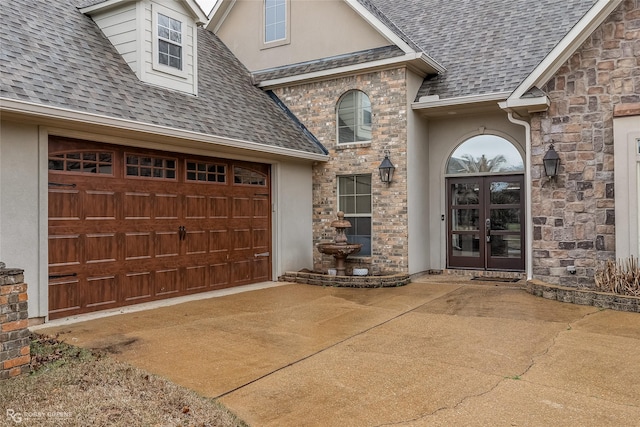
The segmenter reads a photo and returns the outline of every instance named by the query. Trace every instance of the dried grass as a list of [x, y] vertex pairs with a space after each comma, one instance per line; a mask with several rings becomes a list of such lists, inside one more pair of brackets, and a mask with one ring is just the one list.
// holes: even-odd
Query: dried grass
[[623, 295], [640, 296], [640, 270], [638, 266], [638, 258], [634, 257], [630, 257], [624, 260], [607, 260], [602, 268], [596, 270], [595, 277], [596, 289], [603, 291]]
[[34, 336], [32, 342], [32, 374], [3, 381], [0, 388], [1, 419], [10, 425], [49, 426], [246, 426], [243, 422], [216, 401], [201, 396], [166, 380], [112, 359], [105, 355], [93, 353], [60, 342], [54, 337], [42, 337]]

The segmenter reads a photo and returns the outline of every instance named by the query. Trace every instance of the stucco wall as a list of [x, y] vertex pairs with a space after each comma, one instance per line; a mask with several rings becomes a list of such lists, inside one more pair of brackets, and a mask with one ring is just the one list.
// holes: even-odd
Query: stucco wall
[[[406, 69], [398, 68], [353, 76], [277, 89], [276, 93], [280, 98], [329, 151], [330, 162], [316, 164], [313, 169], [313, 244], [334, 239], [334, 231], [329, 224], [337, 218], [337, 175], [372, 174], [372, 256], [356, 258], [360, 262], [370, 267], [373, 273], [384, 271], [408, 272], [407, 169], [407, 102]], [[367, 94], [371, 100], [373, 120], [372, 139], [371, 143], [336, 144], [336, 105], [341, 95], [351, 89], [358, 89]], [[389, 148], [391, 160], [396, 168], [393, 182], [390, 186], [380, 183], [378, 168], [384, 157], [383, 150]], [[314, 252], [314, 269], [325, 270], [333, 264], [333, 258]]]
[[296, 0], [290, 2], [290, 36], [287, 44], [278, 44], [274, 47], [268, 47], [263, 44], [263, 1], [238, 0], [234, 5], [217, 34], [230, 49], [250, 71], [260, 70], [384, 46], [391, 44], [367, 23], [350, 7], [343, 1], [302, 1]]
[[[533, 258], [533, 277], [546, 282], [572, 286], [593, 284], [594, 271], [604, 260], [615, 257], [614, 171], [613, 130], [613, 111], [616, 104], [640, 102], [640, 71], [638, 60], [640, 53], [640, 1], [626, 0], [590, 37], [543, 88], [551, 100], [549, 111], [532, 117], [532, 205], [534, 225]], [[561, 158], [560, 172], [556, 183], [547, 181], [541, 167], [542, 159], [551, 141]], [[576, 265], [576, 275], [567, 274], [567, 265]]]
[[[42, 210], [39, 204], [38, 182], [40, 175], [38, 167], [39, 162], [38, 127], [31, 125], [22, 125], [3, 120], [0, 129], [0, 181], [1, 185], [0, 196], [0, 261], [11, 267], [23, 269], [25, 281], [30, 284], [28, 291], [30, 317], [43, 315], [38, 284], [40, 280], [40, 239], [39, 230]], [[46, 206], [44, 212], [46, 216]]]

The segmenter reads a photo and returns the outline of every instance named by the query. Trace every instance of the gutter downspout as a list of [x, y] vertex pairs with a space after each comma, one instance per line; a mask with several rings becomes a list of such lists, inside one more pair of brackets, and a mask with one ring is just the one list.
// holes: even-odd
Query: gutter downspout
[[531, 161], [531, 125], [526, 121], [517, 119], [513, 117], [513, 112], [508, 110], [508, 118], [510, 122], [525, 127], [525, 133], [526, 144], [525, 149], [525, 222], [526, 226], [525, 239], [526, 239], [525, 256], [526, 276], [527, 280], [532, 280], [532, 264], [533, 256], [532, 252], [533, 232], [532, 209], [532, 202], [531, 198], [532, 194]]

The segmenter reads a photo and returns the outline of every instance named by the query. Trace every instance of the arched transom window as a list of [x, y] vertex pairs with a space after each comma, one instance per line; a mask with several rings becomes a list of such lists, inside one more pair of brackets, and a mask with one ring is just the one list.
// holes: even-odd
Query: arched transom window
[[349, 143], [371, 141], [372, 118], [371, 107], [371, 103], [368, 96], [364, 93], [358, 90], [351, 90], [343, 95], [338, 102], [337, 111], [337, 123], [338, 143]]
[[511, 173], [523, 173], [524, 169], [523, 158], [519, 151], [510, 141], [495, 135], [479, 135], [471, 138], [462, 143], [453, 153], [448, 161], [446, 173], [449, 175], [472, 174]]

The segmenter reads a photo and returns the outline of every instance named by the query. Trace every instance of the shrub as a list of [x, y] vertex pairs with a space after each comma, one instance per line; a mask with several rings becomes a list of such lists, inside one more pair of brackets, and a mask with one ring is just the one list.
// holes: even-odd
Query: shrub
[[602, 268], [596, 269], [595, 278], [596, 288], [601, 291], [610, 292], [617, 294], [625, 295], [640, 296], [640, 270], [638, 266], [638, 258], [632, 256], [624, 260], [607, 260]]

